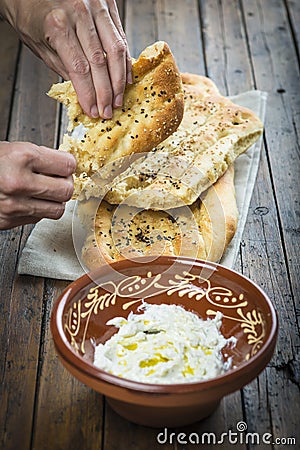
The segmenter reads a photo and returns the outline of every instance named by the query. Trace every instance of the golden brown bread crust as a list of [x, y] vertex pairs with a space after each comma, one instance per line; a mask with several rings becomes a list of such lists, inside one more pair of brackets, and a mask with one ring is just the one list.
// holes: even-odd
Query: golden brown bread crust
[[220, 259], [232, 238], [236, 230], [238, 215], [235, 197], [233, 165], [213, 186], [209, 188], [203, 197], [203, 203], [199, 199], [190, 207], [178, 208], [168, 212], [148, 210], [141, 210], [125, 205], [117, 207], [103, 201], [97, 211], [95, 219], [82, 251], [82, 259], [88, 269], [93, 269], [103, 264], [137, 256], [164, 255], [187, 256], [216, 261]]
[[[198, 75], [186, 74], [182, 76], [183, 81], [185, 106], [184, 116], [180, 126], [171, 136], [157, 146], [155, 152], [150, 152], [143, 158], [137, 161], [116, 179], [114, 184], [105, 196], [106, 200], [116, 204], [125, 202], [133, 206], [158, 210], [178, 207], [183, 203], [189, 205], [195, 202], [198, 196], [221, 177], [238, 156], [249, 148], [258, 138], [262, 134], [263, 126], [259, 119], [252, 111], [235, 104], [228, 99], [219, 94], [214, 84], [206, 78]], [[140, 173], [146, 174], [141, 181]]]
[[138, 59], [132, 63], [133, 85], [126, 85], [123, 107], [114, 110], [112, 120], [92, 119], [84, 114], [80, 106], [71, 82], [60, 83], [52, 86], [48, 95], [63, 103], [67, 106], [70, 120], [69, 131], [79, 124], [86, 126], [86, 132], [82, 140], [77, 140], [70, 136], [66, 135], [59, 149], [71, 152], [77, 160], [76, 176], [80, 178], [75, 183], [77, 187], [77, 194], [87, 180], [105, 164], [136, 152], [148, 152], [175, 131], [181, 122], [183, 114], [183, 96], [181, 78], [169, 46], [164, 42], [157, 42], [143, 51]]
[[223, 176], [210, 188], [201, 196], [201, 203], [199, 213], [199, 222], [201, 225], [201, 233], [205, 244], [206, 258], [210, 261], [218, 262], [221, 258], [236, 232], [238, 221], [238, 211], [236, 203], [234, 180], [234, 166], [232, 165], [227, 170]]

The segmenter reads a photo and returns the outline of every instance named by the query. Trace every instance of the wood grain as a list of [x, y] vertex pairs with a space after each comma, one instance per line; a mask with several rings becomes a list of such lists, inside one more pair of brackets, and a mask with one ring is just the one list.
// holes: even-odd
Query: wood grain
[[282, 235], [288, 273], [294, 298], [300, 298], [299, 243], [300, 186], [299, 141], [300, 124], [299, 69], [297, 55], [292, 36], [288, 24], [288, 19], [285, 8], [281, 1], [274, 1], [267, 9], [265, 2], [251, 0], [246, 2], [244, 7], [249, 39], [249, 45], [253, 61], [257, 87], [268, 92], [268, 106], [265, 131], [270, 168], [276, 203], [278, 210], [280, 231]]
[[56, 354], [50, 329], [50, 316], [53, 305], [62, 291], [69, 283], [65, 281], [48, 280], [45, 289], [45, 295], [47, 299], [47, 306], [44, 312], [43, 321], [43, 339], [39, 357], [40, 361], [38, 379], [38, 387], [35, 405], [35, 416], [33, 438], [33, 448], [40, 449], [50, 449], [87, 448], [92, 450], [101, 448], [102, 442], [103, 412], [103, 400], [101, 395], [86, 387], [75, 379], [61, 364]]
[[183, 8], [182, 2], [177, 0], [159, 0], [157, 3], [157, 26], [159, 39], [164, 40], [169, 43], [171, 49], [174, 55], [179, 68], [183, 72], [189, 72], [205, 75], [205, 62], [203, 52], [198, 2], [194, 0], [185, 0]]
[[300, 31], [299, 27], [300, 19], [300, 5], [299, 1], [295, 0], [286, 0], [285, 5], [286, 3], [287, 12], [289, 20], [291, 27], [291, 32], [294, 38], [295, 45], [297, 52], [298, 58], [298, 62], [299, 60], [300, 48]]
[[[4, 433], [2, 437], [2, 448], [30, 448], [33, 413], [40, 341], [41, 323], [43, 307], [43, 290], [44, 280], [26, 276], [20, 277], [16, 274], [17, 258], [32, 227], [28, 226], [3, 233], [6, 238], [1, 247], [11, 269], [7, 275], [7, 265], [2, 265], [1, 274], [2, 306], [6, 315], [5, 328], [1, 336], [5, 358], [3, 368], [2, 382], [0, 387], [1, 409], [0, 422], [4, 424]], [[21, 52], [9, 132], [9, 140], [26, 140], [49, 145], [53, 144], [53, 131], [55, 124], [55, 110], [46, 105], [43, 93], [56, 78], [53, 74], [49, 72], [41, 62], [26, 49], [22, 48]]]
[[156, 0], [149, 1], [143, 0], [139, 0], [135, 2], [126, 1], [125, 6], [125, 21], [124, 26], [128, 42], [132, 57], [137, 58], [143, 49], [158, 39], [157, 29]]
[[19, 41], [13, 29], [5, 22], [0, 18], [0, 40], [1, 44], [0, 49], [0, 59], [1, 63], [0, 78], [0, 109], [1, 113], [0, 130], [0, 140], [6, 140], [8, 135], [8, 127], [13, 95], [13, 91], [15, 80], [15, 70], [18, 59], [19, 47]]

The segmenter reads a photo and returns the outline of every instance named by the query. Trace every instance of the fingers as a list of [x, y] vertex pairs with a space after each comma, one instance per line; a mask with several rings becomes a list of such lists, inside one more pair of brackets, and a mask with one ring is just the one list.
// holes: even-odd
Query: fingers
[[[60, 8], [53, 9], [46, 17], [46, 38], [48, 43], [58, 56], [59, 62], [56, 70], [65, 77], [70, 78], [78, 95], [78, 99], [84, 111], [90, 116], [95, 118], [100, 116], [107, 119], [112, 117], [112, 107], [120, 107], [123, 103], [123, 98], [126, 82], [132, 82], [131, 69], [131, 60], [125, 35], [121, 23], [115, 1], [111, 0], [92, 0], [88, 2], [76, 2], [76, 9], [71, 11]], [[55, 68], [55, 57], [48, 54], [48, 65]]]
[[28, 224], [34, 224], [40, 221], [42, 219], [40, 218], [35, 218], [24, 216], [26, 217], [10, 218], [2, 218], [0, 214], [0, 230], [7, 230], [16, 227]]
[[37, 147], [36, 145], [35, 150], [33, 157], [29, 160], [29, 164], [33, 172], [44, 174], [57, 176], [64, 177], [68, 177], [75, 172], [76, 166], [76, 161], [73, 155], [66, 152], [62, 152], [49, 148], [43, 146]]
[[46, 32], [45, 33], [47, 41], [57, 54], [65, 68], [66, 73], [68, 74], [67, 78], [70, 78], [78, 95], [78, 99], [84, 111], [92, 117], [99, 117], [96, 101], [96, 96], [91, 75], [89, 63], [78, 40], [75, 30], [75, 24], [67, 11], [59, 8], [54, 9], [46, 16], [45, 23]]
[[64, 212], [65, 204], [71, 197], [73, 193], [73, 180], [71, 175], [76, 167], [76, 161], [72, 155], [44, 147], [40, 147], [29, 143], [10, 143], [2, 142], [0, 146], [0, 229], [5, 229], [28, 223], [35, 223], [44, 217], [54, 219], [60, 218]]
[[66, 202], [71, 199], [73, 192], [74, 188], [73, 181], [72, 177], [64, 178], [59, 178], [41, 175], [39, 174], [33, 174], [32, 179], [32, 186], [30, 189], [30, 194], [32, 198], [48, 200], [58, 202]]
[[22, 179], [18, 178], [15, 178], [1, 187], [1, 192], [4, 197], [0, 201], [8, 203], [9, 207], [12, 206], [12, 213], [14, 213], [14, 201], [23, 198], [31, 198], [47, 200], [57, 203], [64, 203], [71, 199], [74, 189], [72, 177], [62, 178], [48, 176], [32, 173], [34, 174], [25, 174]]
[[120, 18], [117, 6], [115, 0], [110, 0], [109, 5], [110, 14], [113, 21], [121, 37], [122, 38], [126, 48], [126, 79], [127, 83], [132, 84], [133, 80], [132, 79], [132, 60], [130, 54], [129, 48], [126, 37]]
[[112, 104], [114, 107], [118, 107], [122, 106], [127, 74], [126, 64], [126, 46], [123, 39], [113, 21], [108, 11], [99, 10], [94, 19], [98, 34], [107, 58], [107, 66], [112, 88], [113, 99]]
[[95, 97], [94, 104], [91, 109], [96, 108], [98, 109], [98, 115], [107, 119], [112, 117], [113, 91], [107, 63], [107, 56], [104, 51], [92, 18], [88, 15], [88, 25], [80, 19], [77, 25], [77, 35], [85, 55], [89, 64], [91, 77], [91, 85], [90, 89], [93, 89], [95, 93]]
[[1, 208], [0, 209], [0, 220], [9, 222], [9, 221], [13, 222], [21, 220], [23, 225], [24, 218], [28, 218], [26, 223], [35, 223], [32, 221], [37, 221], [43, 218], [58, 219], [63, 215], [65, 208], [65, 203], [56, 202], [23, 197], [17, 197], [13, 198], [0, 199]]

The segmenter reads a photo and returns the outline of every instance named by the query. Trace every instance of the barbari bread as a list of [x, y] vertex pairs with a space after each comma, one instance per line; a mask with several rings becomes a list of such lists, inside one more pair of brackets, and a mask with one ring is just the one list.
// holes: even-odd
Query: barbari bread
[[[239, 155], [245, 151], [258, 139], [264, 127], [258, 117], [251, 111], [234, 103], [224, 96], [220, 95], [215, 85], [208, 79], [201, 76], [189, 74], [182, 74], [185, 107], [183, 119], [178, 129], [169, 137], [150, 152], [140, 158], [115, 179], [114, 183], [106, 194], [106, 200], [112, 204], [126, 203], [133, 206], [157, 210], [173, 208], [183, 204], [190, 205], [194, 203], [201, 193], [218, 180]], [[87, 197], [92, 195], [93, 185], [89, 193], [87, 189]]]
[[132, 72], [133, 76], [133, 84], [126, 86], [123, 107], [114, 110], [112, 119], [93, 119], [84, 114], [79, 103], [74, 89], [70, 81], [53, 85], [47, 95], [66, 105], [70, 122], [68, 129], [70, 131], [81, 123], [85, 128], [85, 133], [81, 140], [65, 134], [60, 149], [72, 153], [77, 161], [77, 166], [75, 180], [75, 194], [78, 194], [89, 178], [104, 165], [122, 157], [138, 152], [147, 152], [152, 149], [174, 132], [180, 124], [183, 114], [183, 96], [181, 78], [169, 47], [165, 42], [159, 41], [145, 49], [137, 60], [133, 60]]
[[91, 200], [79, 206], [81, 210], [81, 215], [85, 217], [86, 226], [90, 215], [90, 229], [82, 251], [82, 258], [85, 265], [88, 269], [92, 269], [102, 264], [143, 255], [164, 255], [187, 256], [218, 261], [224, 253], [236, 230], [238, 215], [236, 204], [234, 184], [234, 170], [232, 165], [217, 182], [205, 192], [202, 201], [198, 200], [190, 207], [183, 207], [174, 209], [167, 212], [162, 211], [142, 210], [123, 204], [115, 207], [102, 200], [94, 218], [95, 203]]

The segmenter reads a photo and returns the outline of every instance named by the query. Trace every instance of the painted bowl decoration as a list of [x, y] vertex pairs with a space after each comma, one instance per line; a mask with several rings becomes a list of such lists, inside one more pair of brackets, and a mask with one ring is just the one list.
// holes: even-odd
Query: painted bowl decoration
[[[73, 376], [88, 386], [106, 396], [108, 402], [115, 411], [130, 421], [144, 425], [156, 427], [171, 426], [182, 426], [196, 422], [210, 415], [216, 408], [222, 398], [228, 394], [240, 389], [255, 378], [265, 367], [272, 357], [277, 337], [277, 316], [271, 302], [263, 291], [250, 280], [238, 273], [220, 265], [192, 259], [162, 256], [152, 260], [146, 257], [138, 258], [134, 261], [124, 260], [111, 265], [103, 266], [71, 283], [58, 298], [51, 315], [51, 328], [56, 350], [62, 363]], [[218, 310], [223, 314], [221, 333], [227, 338], [235, 336], [237, 340], [236, 345], [227, 350], [228, 356], [232, 358], [232, 368], [223, 374], [209, 380], [176, 384], [157, 384], [141, 383], [113, 375], [98, 368], [93, 363], [95, 345], [107, 341], [117, 330], [114, 326], [107, 325], [107, 321], [117, 316], [127, 317], [131, 311], [136, 313], [144, 298], [147, 303], [182, 305], [186, 310], [194, 312], [203, 319], [215, 317]]]

